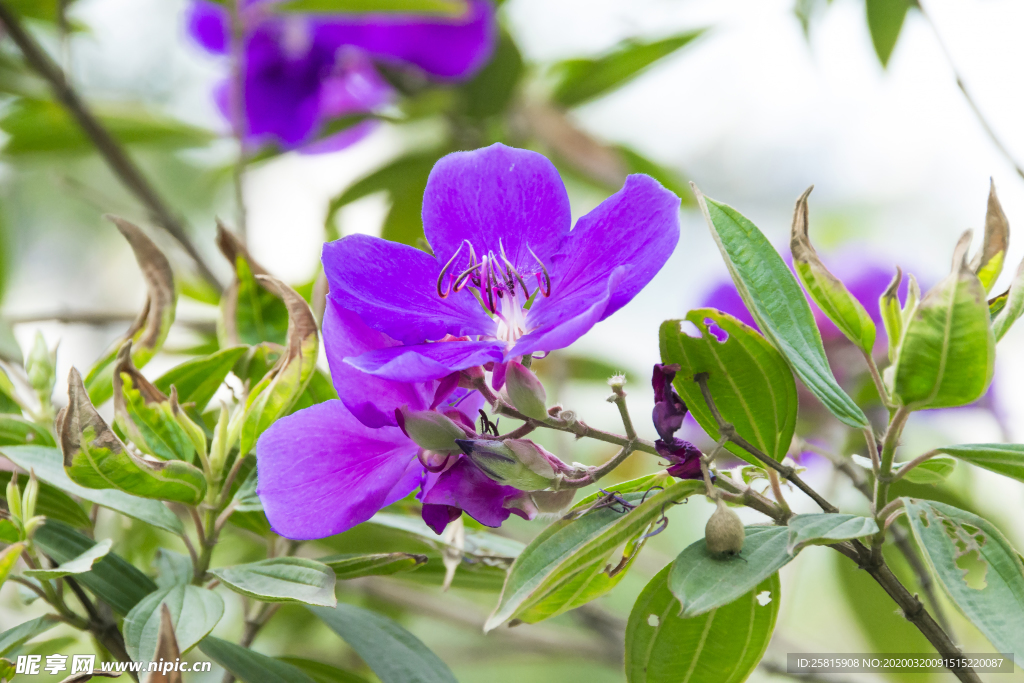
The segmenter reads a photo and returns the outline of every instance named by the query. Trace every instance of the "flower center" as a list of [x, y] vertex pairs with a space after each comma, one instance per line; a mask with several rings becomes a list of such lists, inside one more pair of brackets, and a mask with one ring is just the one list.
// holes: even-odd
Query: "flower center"
[[[503, 245], [499, 239], [499, 256], [491, 251], [478, 260], [475, 249], [469, 241], [465, 240], [441, 271], [437, 281], [437, 294], [442, 298], [468, 288], [492, 318], [498, 321], [495, 338], [508, 342], [514, 342], [527, 332], [526, 311], [538, 293], [547, 298], [551, 293], [551, 279], [544, 264], [527, 245], [540, 270], [521, 275], [507, 258]], [[464, 247], [468, 249], [468, 263], [466, 269], [456, 275], [455, 266]], [[536, 285], [531, 292], [527, 284], [532, 274], [536, 279]]]

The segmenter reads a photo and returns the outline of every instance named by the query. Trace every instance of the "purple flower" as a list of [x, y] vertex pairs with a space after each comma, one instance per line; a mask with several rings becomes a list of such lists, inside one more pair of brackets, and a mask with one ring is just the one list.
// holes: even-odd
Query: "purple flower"
[[672, 385], [673, 380], [680, 367], [674, 364], [667, 365], [655, 364], [652, 379], [655, 398], [655, 406], [652, 413], [652, 418], [656, 429], [662, 440], [671, 441], [675, 432], [679, 430], [688, 411], [687, 407]]
[[[372, 128], [370, 120], [310, 146], [326, 122], [341, 116], [371, 112], [392, 100], [394, 92], [375, 68], [374, 62], [416, 68], [438, 81], [460, 80], [471, 76], [491, 57], [498, 30], [490, 0], [469, 0], [465, 15], [454, 17], [370, 14], [285, 16], [272, 14], [274, 0], [249, 0], [241, 12], [244, 29], [244, 123], [247, 143], [255, 146], [270, 142], [289, 148], [303, 147], [308, 152], [334, 151], [357, 140]], [[187, 21], [189, 34], [206, 50], [221, 55], [229, 50], [230, 21], [225, 7], [205, 0], [194, 0]], [[220, 87], [216, 98], [224, 114], [231, 119], [233, 92], [229, 82]]]
[[396, 410], [439, 411], [459, 425], [469, 439], [475, 436], [472, 417], [483, 403], [480, 394], [461, 389], [447, 377], [435, 382], [404, 383], [368, 376], [341, 361], [346, 355], [390, 346], [396, 342], [363, 324], [359, 317], [329, 300], [323, 326], [326, 349], [339, 399], [314, 405], [277, 421], [260, 438], [257, 445], [258, 491], [271, 526], [282, 536], [297, 539], [319, 538], [340, 533], [372, 517], [378, 510], [400, 500], [420, 486], [424, 520], [439, 533], [449, 521], [465, 511], [484, 525], [497, 526], [513, 512], [532, 518], [532, 511], [515, 509], [523, 492], [493, 482], [462, 454], [425, 451], [397, 424]]
[[655, 442], [657, 452], [670, 463], [666, 470], [671, 476], [681, 479], [699, 479], [703, 476], [700, 466], [701, 451], [693, 444], [682, 439], [673, 437], [666, 440], [660, 439]]
[[567, 193], [553, 164], [540, 154], [496, 144], [476, 151], [455, 153], [440, 159], [430, 174], [423, 202], [423, 223], [433, 256], [412, 247], [358, 234], [324, 245], [323, 262], [333, 296], [372, 327], [405, 344], [347, 358], [347, 362], [372, 376], [407, 381], [427, 381], [467, 368], [495, 362], [497, 375], [509, 359], [565, 347], [630, 301], [664, 265], [679, 239], [678, 198], [646, 175], [629, 175], [623, 188], [570, 227], [571, 217]]

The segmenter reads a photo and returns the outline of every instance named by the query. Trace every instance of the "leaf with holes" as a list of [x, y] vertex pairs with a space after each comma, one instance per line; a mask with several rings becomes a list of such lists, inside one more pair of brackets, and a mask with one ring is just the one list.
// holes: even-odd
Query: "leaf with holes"
[[[718, 426], [694, 378], [697, 373], [707, 373], [708, 387], [723, 418], [735, 427], [738, 434], [774, 459], [781, 461], [790, 445], [797, 417], [797, 391], [792, 372], [779, 352], [753, 329], [731, 316], [711, 308], [689, 311], [685, 320], [695, 325], [701, 337], [692, 337], [680, 329], [680, 321], [665, 321], [659, 333], [662, 362], [680, 365], [674, 384], [696, 420], [713, 439], [719, 439]], [[761, 462], [730, 441], [726, 447], [734, 454], [754, 464]]]
[[879, 529], [875, 520], [868, 517], [840, 514], [813, 513], [793, 516], [788, 523], [790, 533], [787, 551], [794, 555], [808, 545], [828, 545], [842, 541], [859, 538], [877, 533]]
[[[600, 503], [595, 499], [581, 501], [564, 517], [556, 521], [537, 536], [518, 557], [510, 570], [498, 605], [483, 627], [488, 631], [537, 607], [553, 595], [565, 605], [579, 606], [575, 601], [565, 602], [561, 589], [595, 567], [604, 568], [616, 550], [644, 533], [649, 526], [661, 517], [667, 507], [703, 490], [703, 483], [695, 481], [677, 481], [657, 493], [638, 492], [619, 495], [619, 500], [607, 499]], [[563, 610], [544, 605], [543, 612], [547, 615], [556, 614]]]
[[396, 552], [395, 553], [361, 554], [342, 554], [319, 558], [318, 561], [331, 568], [338, 580], [345, 580], [367, 576], [382, 576], [411, 571], [426, 563], [428, 559], [425, 555]]
[[990, 470], [1019, 481], [1024, 482], [1024, 444], [990, 443], [992, 444], [966, 444], [942, 447], [936, 450], [941, 453], [947, 454], [968, 463]]
[[123, 628], [126, 650], [134, 661], [151, 661], [155, 659], [161, 622], [161, 606], [166, 605], [169, 610], [176, 640], [182, 653], [187, 652], [209, 634], [221, 619], [224, 609], [223, 601], [219, 595], [208, 589], [191, 585], [177, 585], [155, 591], [138, 603], [125, 618]]
[[1018, 657], [1024, 656], [1024, 566], [1018, 554], [997, 528], [982, 517], [939, 502], [904, 498], [906, 514], [915, 538], [932, 570], [952, 600], [999, 652], [1013, 653]]
[[863, 412], [838, 384], [830, 368], [812, 311], [797, 281], [779, 254], [756, 226], [733, 208], [706, 197], [695, 188], [700, 206], [741, 297], [764, 335], [786, 359], [793, 371], [813, 394], [843, 423], [857, 429], [869, 426]]
[[785, 527], [747, 526], [743, 550], [738, 555], [728, 558], [720, 558], [709, 554], [704, 538], [692, 544], [681, 552], [671, 566], [667, 580], [670, 591], [680, 602], [682, 616], [690, 617], [700, 615], [732, 602], [765, 580], [794, 558], [788, 551], [789, 528]]
[[670, 565], [659, 572], [643, 590], [633, 607], [627, 625], [625, 640], [625, 670], [628, 683], [675, 683], [682, 680], [691, 683], [740, 683], [746, 680], [763, 656], [774, 629], [780, 602], [780, 585], [778, 574], [774, 573], [738, 598], [698, 616], [688, 617], [680, 615], [678, 602], [669, 589]]
[[236, 592], [266, 602], [296, 602], [314, 605], [333, 606], [337, 604], [334, 590], [336, 578], [332, 569], [323, 563], [305, 558], [291, 557], [278, 557], [235, 566], [210, 569], [211, 573], [222, 581], [227, 587]]
[[95, 563], [105, 556], [110, 551], [112, 544], [112, 539], [104, 539], [76, 557], [69, 560], [52, 569], [33, 569], [25, 570], [24, 575], [45, 580], [58, 578], [72, 574], [79, 574], [90, 571]]

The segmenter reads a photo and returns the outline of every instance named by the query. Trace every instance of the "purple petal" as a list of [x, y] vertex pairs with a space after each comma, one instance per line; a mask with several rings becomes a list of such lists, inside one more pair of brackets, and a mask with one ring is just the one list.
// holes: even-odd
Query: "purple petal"
[[[454, 465], [438, 475], [429, 475], [420, 495], [420, 499], [424, 506], [449, 506], [463, 510], [477, 521], [486, 526], [497, 527], [510, 516], [510, 510], [505, 507], [505, 500], [518, 497], [521, 493], [518, 489], [498, 484], [489, 478], [470, 461], [463, 457]], [[441, 532], [433, 525], [435, 532]]]
[[[424, 195], [422, 212], [425, 234], [440, 264], [446, 264], [466, 239], [472, 244], [478, 260], [492, 250], [499, 258], [502, 244], [508, 258], [524, 278], [541, 269], [527, 247], [531, 248], [542, 259], [551, 259], [569, 232], [571, 217], [568, 196], [557, 170], [546, 157], [530, 150], [515, 149], [496, 143], [486, 148], [447, 155], [437, 162], [430, 174]], [[468, 265], [468, 249], [463, 248], [458, 260], [452, 267], [456, 275]], [[471, 299], [469, 292], [454, 296]]]
[[630, 175], [622, 189], [579, 220], [572, 231], [552, 276], [552, 292], [550, 297], [538, 300], [529, 312], [528, 323], [532, 329], [539, 329], [577, 316], [581, 310], [591, 307], [596, 299], [603, 296], [613, 272], [625, 267], [621, 279], [611, 291], [611, 297], [599, 319], [606, 318], [630, 301], [654, 276], [669, 258], [679, 239], [679, 199], [647, 175]]
[[217, 54], [223, 54], [227, 51], [228, 41], [228, 13], [224, 6], [205, 0], [194, 0], [186, 11], [186, 29], [189, 35], [200, 45], [209, 52]]
[[291, 539], [313, 539], [338, 534], [370, 518], [388, 502], [404, 497], [409, 491], [409, 466], [419, 449], [396, 428], [369, 429], [353, 417], [340, 401], [331, 400], [305, 409], [277, 421], [260, 438], [257, 445], [258, 492], [268, 519], [275, 532]]
[[485, 64], [492, 54], [497, 36], [497, 27], [492, 4], [487, 0], [470, 0], [467, 14], [460, 17], [433, 17], [379, 14], [358, 15], [341, 19], [322, 19], [317, 21], [317, 29], [324, 41], [335, 46], [350, 45], [361, 48], [375, 57], [394, 62], [415, 65], [432, 76], [443, 79], [461, 79], [471, 75]]
[[397, 346], [397, 342], [366, 325], [356, 314], [341, 307], [332, 293], [328, 298], [323, 321], [324, 346], [331, 371], [332, 380], [340, 399], [358, 420], [369, 427], [395, 426], [394, 410], [405, 405], [414, 410], [427, 409], [432, 394], [431, 387], [420, 384], [390, 380], [365, 373], [345, 362], [345, 358], [356, 357], [369, 351]]
[[324, 245], [322, 260], [332, 295], [344, 308], [356, 312], [368, 325], [406, 344], [441, 339], [447, 334], [458, 336], [495, 333], [496, 325], [486, 314], [471, 294], [463, 292], [441, 299], [436, 292], [439, 265], [433, 257], [412, 247], [365, 235], [353, 235]]
[[448, 505], [434, 504], [423, 504], [421, 512], [423, 521], [438, 535], [442, 534], [447, 525], [460, 517], [463, 511], [460, 508]]
[[502, 360], [505, 345], [495, 341], [444, 341], [410, 346], [399, 346], [369, 352], [346, 360], [347, 363], [367, 374], [387, 379], [421, 382], [442, 378], [454, 371]]

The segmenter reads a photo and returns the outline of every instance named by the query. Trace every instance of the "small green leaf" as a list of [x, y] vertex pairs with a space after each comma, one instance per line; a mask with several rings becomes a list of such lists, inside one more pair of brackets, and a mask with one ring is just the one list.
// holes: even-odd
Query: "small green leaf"
[[554, 66], [558, 83], [552, 94], [553, 101], [565, 107], [572, 107], [609, 93], [633, 79], [653, 64], [690, 43], [703, 34], [704, 29], [680, 33], [674, 36], [653, 42], [627, 41], [601, 57], [590, 59], [573, 59]]
[[174, 586], [188, 584], [193, 580], [194, 569], [190, 557], [164, 548], [158, 548], [154, 563], [157, 573], [156, 583], [161, 588], [170, 588]]
[[[169, 532], [180, 535], [184, 528], [178, 517], [159, 501], [142, 498], [113, 489], [90, 489], [75, 483], [68, 476], [63, 467], [63, 457], [59, 449], [36, 446], [14, 446], [1, 448], [0, 453], [25, 470], [34, 470], [39, 479], [60, 490]], [[55, 514], [42, 512], [40, 507], [40, 513], [76, 526], [91, 526], [91, 524], [79, 524]], [[41, 487], [39, 505], [43, 500], [43, 490]]]
[[0, 587], [5, 581], [20, 557], [21, 553], [25, 548], [25, 544], [19, 542], [8, 546], [0, 551]]
[[43, 580], [56, 579], [71, 574], [80, 574], [90, 571], [94, 564], [109, 553], [112, 545], [112, 539], [104, 539], [73, 559], [67, 561], [52, 569], [29, 569], [24, 571], [24, 575]]
[[840, 514], [816, 513], [797, 515], [789, 520], [788, 524], [790, 531], [787, 550], [794, 555], [808, 545], [828, 545], [842, 541], [875, 534], [879, 531], [876, 521], [868, 517]]
[[148, 288], [146, 303], [140, 315], [123, 336], [114, 342], [108, 351], [90, 370], [85, 379], [91, 401], [96, 405], [100, 405], [110, 398], [113, 392], [112, 380], [114, 360], [125, 341], [133, 341], [131, 358], [136, 368], [143, 368], [149, 360], [159, 352], [175, 319], [177, 298], [172, 269], [167, 259], [156, 245], [135, 225], [118, 217], [107, 215], [108, 219], [112, 221], [131, 246]]
[[463, 14], [468, 7], [463, 0], [291, 0], [274, 6], [274, 11], [285, 14], [301, 13], [306, 14], [324, 13], [328, 14], [345, 13], [391, 13], [433, 15], [457, 17]]
[[950, 597], [963, 613], [986, 637], [999, 652], [1024, 653], [1024, 567], [1018, 554], [996, 527], [982, 517], [939, 502], [904, 498], [906, 514], [915, 537], [929, 565]]
[[203, 411], [236, 363], [247, 351], [247, 346], [235, 346], [220, 350], [210, 355], [191, 359], [173, 368], [165, 373], [153, 383], [162, 393], [169, 394], [172, 386], [176, 387], [180, 404], [194, 403], [197, 411]]
[[989, 384], [994, 370], [995, 345], [984, 289], [977, 277], [967, 265], [966, 252], [970, 242], [970, 230], [961, 239], [955, 252], [952, 273], [929, 291], [913, 310], [906, 324], [895, 364], [894, 398], [911, 409], [954, 407], [970, 403], [983, 395]]
[[199, 645], [200, 650], [244, 683], [318, 683], [315, 680], [298, 668], [290, 664], [258, 653], [252, 650], [212, 636], [206, 636]]
[[12, 544], [18, 542], [21, 537], [21, 533], [19, 530], [10, 519], [0, 519], [0, 542], [7, 544]]
[[12, 680], [17, 671], [17, 668], [15, 664], [5, 658], [0, 658], [0, 681], [7, 681]]
[[[76, 528], [88, 528], [92, 526], [91, 520], [81, 505], [57, 487], [49, 485], [43, 481], [44, 477], [37, 470], [37, 476], [41, 481], [36, 504], [36, 514], [60, 521]], [[5, 488], [12, 477], [12, 473], [7, 471], [0, 471], [0, 499], [5, 499]], [[21, 489], [24, 493], [24, 484]], [[27, 483], [27, 479], [22, 480]]]
[[126, 650], [134, 661], [155, 661], [161, 622], [161, 605], [167, 605], [175, 637], [181, 653], [185, 653], [205, 638], [221, 619], [224, 609], [223, 601], [219, 595], [208, 589], [191, 585], [177, 585], [155, 591], [139, 602], [124, 619], [123, 628]]
[[889, 362], [894, 362], [903, 332], [903, 313], [899, 299], [898, 290], [902, 280], [902, 270], [897, 266], [897, 272], [879, 299], [879, 308], [887, 336]]
[[58, 431], [66, 469], [70, 478], [84, 487], [101, 489], [112, 488], [139, 496], [196, 505], [204, 500], [206, 493], [206, 480], [201, 470], [187, 463], [177, 460], [158, 462], [149, 461], [131, 453], [110, 429], [91, 403], [77, 370], [72, 368], [69, 377], [69, 404], [58, 417]]
[[875, 341], [876, 331], [874, 323], [862, 304], [851, 294], [844, 284], [825, 267], [809, 239], [809, 221], [808, 198], [813, 186], [798, 199], [794, 213], [790, 243], [794, 267], [797, 275], [814, 302], [848, 339], [866, 353], [872, 353]]
[[47, 631], [62, 622], [54, 615], [45, 615], [26, 622], [0, 633], [0, 656], [5, 656], [28, 641]]
[[455, 677], [444, 663], [419, 640], [392, 620], [384, 616], [349, 604], [339, 603], [335, 608], [317, 607], [307, 608], [345, 641], [375, 673], [382, 683], [457, 683]]
[[1016, 321], [1024, 312], [1024, 260], [1022, 260], [1007, 291], [988, 302], [992, 324], [993, 331], [996, 341], [999, 341]]
[[[605, 568], [615, 550], [643, 533], [662, 513], [663, 506], [678, 501], [703, 490], [703, 482], [677, 481], [657, 493], [638, 492], [622, 495], [625, 500], [636, 507], [624, 511], [620, 505], [592, 507], [593, 502], [585, 500], [576, 505], [570, 513], [541, 532], [517, 558], [510, 571], [499, 603], [485, 625], [485, 631], [489, 631], [504, 623], [525, 613], [559, 591], [564, 585], [573, 581], [580, 573], [592, 571], [594, 567]], [[566, 608], [578, 606], [573, 600], [564, 603]], [[558, 614], [545, 606], [545, 613]], [[609, 580], [605, 585], [609, 589], [615, 584]]]
[[733, 208], [705, 197], [694, 187], [698, 201], [739, 293], [764, 335], [784, 356], [794, 372], [814, 395], [842, 422], [853, 428], [864, 428], [869, 424], [863, 412], [838, 384], [828, 364], [822, 341], [809, 305], [792, 273], [761, 231]]
[[626, 630], [625, 672], [628, 683], [675, 683], [679, 681], [694, 683], [741, 683], [746, 680], [763, 656], [773, 632], [779, 608], [781, 590], [777, 572], [773, 573], [740, 597], [699, 616], [685, 617], [679, 613], [679, 604], [669, 589], [670, 565], [661, 570], [642, 591], [631, 611]]
[[248, 512], [263, 511], [263, 506], [256, 491], [258, 480], [258, 473], [256, 468], [253, 468], [243, 482], [236, 491], [232, 499], [237, 512]]
[[320, 562], [304, 558], [292, 557], [278, 557], [236, 566], [211, 569], [210, 573], [220, 579], [222, 583], [235, 592], [265, 602], [295, 602], [313, 605], [332, 606], [337, 604], [334, 590], [336, 578], [331, 568]]
[[977, 466], [990, 470], [1019, 481], [1024, 482], [1024, 444], [1013, 444], [993, 443], [991, 444], [966, 444], [942, 447], [936, 450]]
[[682, 616], [691, 617], [706, 613], [736, 600], [775, 573], [794, 557], [788, 550], [789, 529], [784, 527], [747, 526], [743, 550], [738, 555], [727, 558], [714, 557], [708, 550], [703, 538], [682, 551], [671, 566], [671, 572], [667, 577], [668, 586], [680, 603]]
[[[157, 589], [156, 585], [135, 567], [113, 552], [109, 552], [88, 572], [75, 576], [77, 580], [121, 615], [127, 614], [138, 602]], [[95, 541], [58, 522], [49, 520], [36, 531], [33, 540], [43, 551], [60, 564], [69, 561], [95, 545]]]
[[[956, 458], [941, 456], [934, 456], [908, 470], [903, 477], [906, 481], [921, 484], [936, 484], [946, 480], [956, 467]], [[892, 472], [896, 473], [909, 463], [895, 463]]]
[[0, 446], [33, 444], [34, 445], [51, 447], [56, 445], [50, 432], [42, 426], [18, 416], [7, 414], [0, 414]]
[[289, 317], [286, 349], [274, 367], [251, 389], [246, 401], [240, 439], [240, 452], [243, 456], [251, 451], [259, 437], [272, 423], [285, 414], [304, 391], [316, 367], [319, 348], [319, 340], [317, 324], [308, 305], [296, 292], [280, 281], [268, 276], [256, 276], [263, 285], [282, 299], [287, 306]]
[[986, 291], [990, 290], [998, 278], [1002, 270], [1008, 246], [1009, 236], [1009, 223], [1000, 203], [995, 190], [994, 181], [990, 180], [990, 190], [987, 207], [983, 246], [971, 261], [970, 267], [978, 277]]
[[887, 66], [890, 57], [900, 34], [905, 17], [911, 3], [907, 0], [866, 0], [867, 23], [876, 54], [883, 67]]
[[[680, 365], [674, 384], [699, 425], [716, 441], [719, 437], [718, 426], [694, 378], [697, 373], [707, 373], [707, 383], [716, 405], [726, 421], [733, 424], [739, 434], [772, 458], [781, 461], [789, 449], [797, 418], [797, 391], [792, 372], [780, 353], [754, 330], [728, 314], [709, 308], [689, 311], [685, 319], [697, 327], [700, 337], [689, 336], [680, 327], [680, 321], [665, 321], [659, 332], [662, 362]], [[726, 446], [732, 453], [754, 464], [761, 463], [735, 444], [730, 443]], [[720, 332], [724, 332], [728, 337], [720, 342]]]
[[332, 569], [339, 580], [345, 580], [367, 576], [383, 576], [403, 572], [412, 571], [429, 560], [425, 555], [396, 552], [364, 555], [360, 554], [341, 554], [318, 558], [318, 562], [325, 564]]

